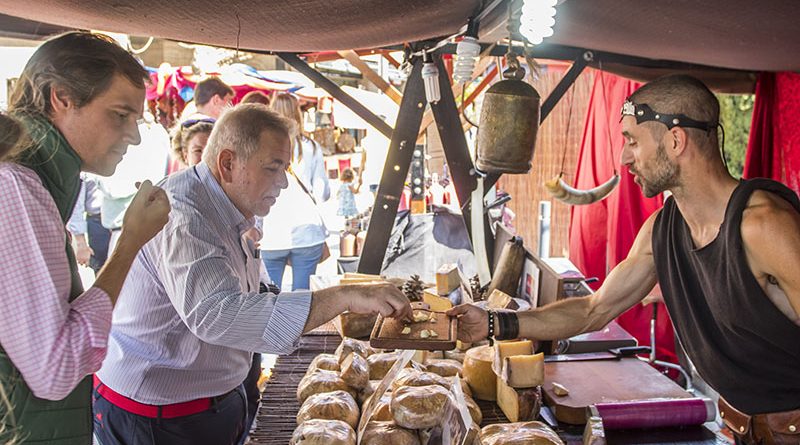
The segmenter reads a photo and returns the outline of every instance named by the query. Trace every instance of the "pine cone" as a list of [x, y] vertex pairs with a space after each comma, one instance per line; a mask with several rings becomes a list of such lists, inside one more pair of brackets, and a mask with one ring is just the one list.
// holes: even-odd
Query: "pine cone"
[[421, 280], [419, 275], [412, 275], [409, 280], [404, 283], [401, 290], [410, 301], [423, 301], [423, 293], [425, 286]]

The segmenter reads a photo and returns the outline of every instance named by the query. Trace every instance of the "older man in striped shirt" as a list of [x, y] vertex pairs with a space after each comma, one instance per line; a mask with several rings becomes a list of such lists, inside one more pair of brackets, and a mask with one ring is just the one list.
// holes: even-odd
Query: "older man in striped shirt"
[[96, 435], [102, 444], [234, 444], [245, 431], [246, 403], [241, 385], [251, 365], [251, 351], [284, 354], [293, 351], [301, 334], [324, 323], [345, 310], [408, 318], [412, 312], [408, 300], [392, 284], [341, 286], [318, 291], [284, 293], [279, 296], [259, 292], [260, 261], [255, 257], [256, 249], [243, 234], [254, 226], [254, 216], [265, 216], [281, 190], [287, 186], [286, 170], [290, 161], [291, 123], [262, 106], [248, 104], [230, 110], [218, 121], [208, 143], [202, 163], [167, 178], [162, 186], [170, 196], [174, 208], [166, 228], [142, 249], [125, 284], [115, 313], [107, 358], [97, 376], [94, 407]]

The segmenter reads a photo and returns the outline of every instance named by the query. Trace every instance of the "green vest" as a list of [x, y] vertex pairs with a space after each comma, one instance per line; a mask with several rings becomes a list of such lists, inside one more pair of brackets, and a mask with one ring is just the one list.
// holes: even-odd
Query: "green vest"
[[[0, 403], [0, 442], [5, 443], [15, 437], [22, 444], [84, 445], [92, 443], [91, 376], [85, 377], [65, 399], [58, 401], [49, 401], [35, 397], [19, 372], [4, 351], [0, 347], [0, 396], [6, 395], [8, 403]], [[21, 155], [18, 162], [36, 172], [53, 198], [64, 224], [69, 220], [80, 190], [80, 159], [60, 132], [47, 119], [18, 114], [32, 142]], [[71, 274], [70, 302], [83, 292], [74, 254], [67, 235], [64, 242]], [[37, 295], [25, 296], [34, 299]], [[46, 351], [36, 351], [46, 355]], [[9, 413], [8, 406], [13, 407]]]

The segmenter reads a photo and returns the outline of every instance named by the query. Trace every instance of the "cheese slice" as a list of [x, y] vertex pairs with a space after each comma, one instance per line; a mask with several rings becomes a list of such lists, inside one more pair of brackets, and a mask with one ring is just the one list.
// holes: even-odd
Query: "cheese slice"
[[544, 381], [544, 357], [543, 353], [532, 355], [521, 355], [509, 356], [504, 359], [502, 370], [502, 377], [506, 384], [513, 388], [529, 388], [542, 385]]
[[485, 345], [470, 349], [465, 354], [462, 371], [463, 376], [473, 394], [474, 398], [487, 401], [495, 401], [497, 396], [497, 377], [492, 368], [492, 365], [495, 353], [492, 346]]
[[541, 401], [540, 398], [540, 391], [538, 387], [530, 388], [513, 388], [506, 384], [501, 377], [497, 377], [497, 403], [510, 422], [515, 422], [533, 420], [538, 416]]

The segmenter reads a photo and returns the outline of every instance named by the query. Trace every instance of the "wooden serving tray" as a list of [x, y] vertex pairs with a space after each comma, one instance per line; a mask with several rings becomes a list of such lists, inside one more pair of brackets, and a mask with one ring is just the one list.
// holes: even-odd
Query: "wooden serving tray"
[[[375, 348], [390, 349], [441, 350], [451, 350], [456, 347], [457, 327], [457, 318], [447, 316], [444, 312], [436, 312], [424, 309], [414, 308], [414, 314], [420, 313], [435, 317], [436, 322], [424, 321], [411, 323], [392, 318], [385, 318], [379, 315], [373, 328], [370, 338], [370, 345]], [[432, 330], [436, 332], [436, 337], [421, 338], [420, 333], [424, 330]], [[411, 331], [407, 334], [400, 333], [407, 325]]]

